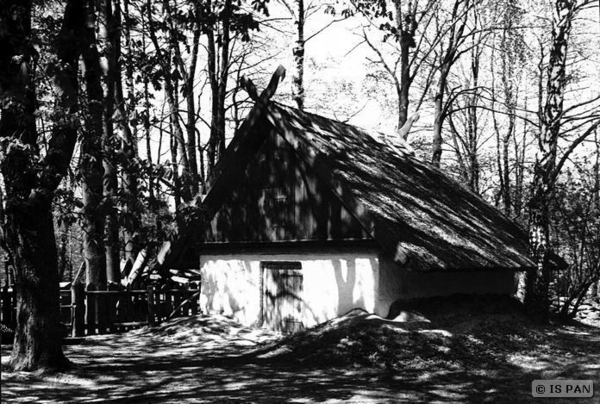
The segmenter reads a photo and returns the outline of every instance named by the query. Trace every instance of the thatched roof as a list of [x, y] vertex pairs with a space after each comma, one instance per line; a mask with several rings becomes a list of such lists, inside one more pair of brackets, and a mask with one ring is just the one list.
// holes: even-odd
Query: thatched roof
[[[299, 158], [314, 170], [319, 178], [327, 183], [341, 201], [388, 254], [407, 269], [421, 271], [457, 271], [505, 269], [512, 270], [524, 270], [534, 268], [534, 264], [528, 257], [528, 239], [524, 231], [495, 208], [434, 167], [415, 158], [412, 152], [398, 144], [394, 147], [379, 140], [357, 127], [269, 101], [267, 105], [257, 103], [236, 135], [215, 170], [216, 175], [209, 184], [208, 193], [202, 203], [213, 213], [218, 207], [218, 202], [231, 186], [229, 181], [252, 160], [248, 153], [258, 150], [257, 140], [264, 136], [264, 131], [273, 129], [287, 140]], [[180, 256], [189, 253], [190, 235], [187, 231], [166, 250]], [[169, 264], [178, 259], [169, 257]]]
[[268, 118], [280, 134], [290, 142], [300, 157], [313, 167], [342, 199], [354, 199], [353, 203], [345, 203], [346, 206], [356, 206], [365, 210], [370, 223], [364, 223], [373, 237], [398, 261], [409, 269], [423, 271], [501, 269], [525, 269], [535, 267], [528, 257], [527, 235], [524, 231], [495, 208], [434, 167], [415, 158], [410, 150], [388, 146], [359, 128], [272, 102], [267, 111]]

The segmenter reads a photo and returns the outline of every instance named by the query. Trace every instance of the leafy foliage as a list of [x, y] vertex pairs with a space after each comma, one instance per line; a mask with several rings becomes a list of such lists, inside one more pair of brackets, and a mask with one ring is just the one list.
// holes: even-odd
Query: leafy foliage
[[577, 163], [575, 170], [568, 170], [556, 187], [556, 192], [552, 207], [553, 212], [556, 218], [554, 230], [559, 249], [570, 264], [564, 272], [556, 274], [556, 294], [560, 297], [565, 297], [560, 302], [559, 315], [566, 319], [574, 318], [580, 305], [588, 292], [589, 288], [600, 281], [600, 203], [598, 167], [587, 159], [583, 159]]

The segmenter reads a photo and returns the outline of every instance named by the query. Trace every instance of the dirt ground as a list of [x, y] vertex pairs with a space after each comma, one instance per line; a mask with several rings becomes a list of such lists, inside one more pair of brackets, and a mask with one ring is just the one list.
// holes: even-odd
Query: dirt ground
[[174, 320], [159, 327], [139, 329], [122, 334], [90, 337], [78, 345], [65, 345], [65, 352], [76, 367], [67, 373], [41, 374], [10, 371], [5, 365], [12, 348], [2, 345], [2, 403], [216, 403], [269, 403], [338, 402], [351, 403], [420, 402], [437, 403], [460, 402], [548, 402], [531, 396], [531, 381], [538, 379], [593, 379], [596, 391], [594, 398], [574, 401], [551, 399], [552, 403], [600, 403], [600, 315], [569, 325], [535, 326], [519, 313], [493, 310], [469, 311], [452, 310], [452, 315], [436, 316], [434, 311], [411, 323], [385, 320], [361, 311], [355, 311], [321, 326], [289, 337], [268, 331], [242, 327], [227, 318], [200, 316]]

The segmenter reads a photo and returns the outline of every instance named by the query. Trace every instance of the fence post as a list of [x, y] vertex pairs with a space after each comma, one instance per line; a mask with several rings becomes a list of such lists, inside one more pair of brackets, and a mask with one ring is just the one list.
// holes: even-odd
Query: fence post
[[[115, 324], [118, 318], [117, 315], [117, 305], [119, 295], [115, 295], [107, 292], [106, 299], [106, 309], [107, 317], [106, 321], [109, 329], [109, 333], [113, 333], [117, 331]], [[119, 291], [119, 284], [113, 283], [109, 283], [107, 286], [107, 291]]]
[[148, 316], [148, 322], [150, 326], [154, 326], [155, 325], [154, 312], [154, 288], [152, 285], [148, 285], [147, 290], [147, 294]]
[[128, 284], [124, 289], [122, 294], [120, 295], [119, 304], [120, 309], [119, 310], [119, 322], [123, 323], [131, 321], [130, 319], [133, 318], [133, 308], [132, 310], [133, 305], [132, 298], [130, 290], [131, 290]]
[[[147, 307], [143, 307], [143, 296], [139, 294], [133, 294], [131, 295], [132, 299], [132, 318], [138, 321], [147, 320]], [[145, 305], [147, 306], [147, 300]], [[145, 298], [147, 299], [147, 294]]]
[[[108, 317], [110, 298], [110, 294], [106, 293], [96, 293], [97, 311], [97, 318], [98, 330], [99, 334], [105, 334], [109, 332], [107, 328], [108, 326]], [[102, 288], [103, 289], [98, 288], [98, 291], [103, 292], [107, 290], [105, 283]]]
[[162, 318], [164, 310], [164, 306], [166, 303], [166, 296], [164, 292], [165, 291], [161, 289], [154, 289], [155, 294], [154, 295], [154, 311], [156, 318], [156, 323], [159, 324], [161, 323], [163, 319]]
[[[197, 315], [198, 313], [198, 307], [199, 295], [197, 299], [191, 299], [190, 303], [190, 307], [191, 315]], [[195, 282], [190, 282], [190, 294], [191, 292], [190, 299], [199, 289], [199, 285]]]
[[86, 321], [87, 335], [94, 335], [98, 334], [97, 327], [98, 310], [97, 303], [97, 295], [88, 293], [86, 292], [95, 291], [97, 290], [96, 284], [91, 283], [86, 286], [85, 290], [86, 310]]
[[85, 293], [83, 284], [76, 282], [71, 285], [71, 302], [72, 306], [71, 310], [72, 318], [72, 336], [77, 337], [84, 336], [85, 332], [84, 328], [85, 322]]
[[162, 303], [160, 306], [161, 315], [166, 319], [173, 310], [174, 308], [172, 304], [173, 294], [167, 287], [163, 287], [161, 291]]

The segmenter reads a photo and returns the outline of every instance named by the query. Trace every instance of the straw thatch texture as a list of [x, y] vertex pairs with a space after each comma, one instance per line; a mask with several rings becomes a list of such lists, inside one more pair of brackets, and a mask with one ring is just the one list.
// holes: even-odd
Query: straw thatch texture
[[328, 181], [341, 199], [355, 199], [345, 206], [355, 206], [367, 212], [362, 214], [364, 224], [379, 243], [401, 263], [409, 269], [423, 271], [501, 269], [525, 269], [535, 266], [526, 254], [528, 250], [526, 233], [496, 209], [435, 168], [416, 159], [408, 149], [386, 145], [359, 128], [316, 115], [300, 111], [290, 107], [272, 103], [268, 109], [269, 119], [281, 136], [285, 136], [301, 158], [314, 168], [324, 181]]

